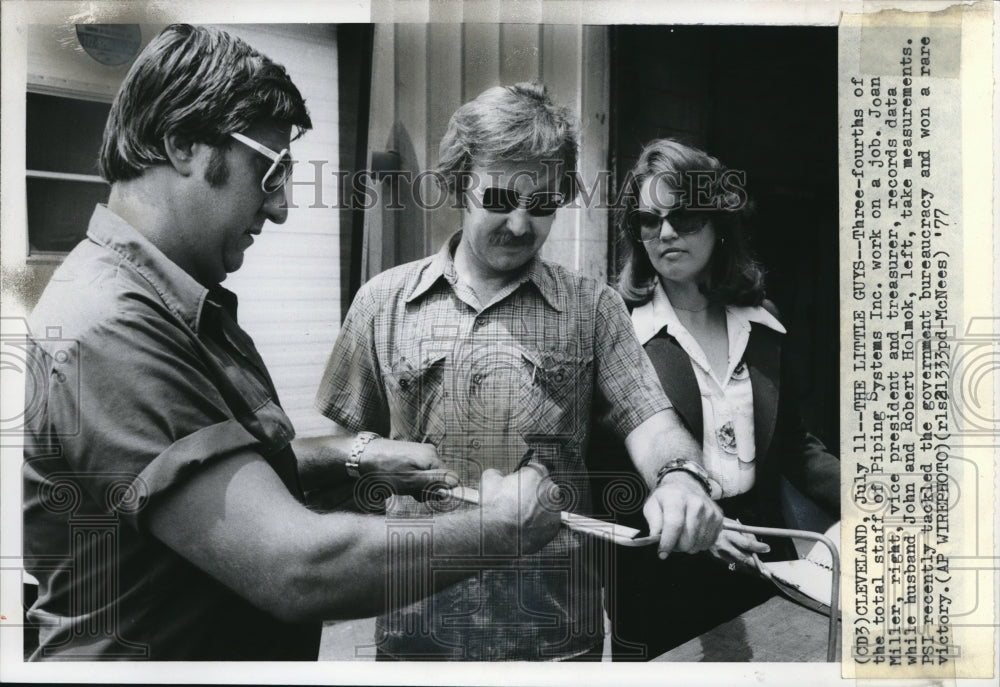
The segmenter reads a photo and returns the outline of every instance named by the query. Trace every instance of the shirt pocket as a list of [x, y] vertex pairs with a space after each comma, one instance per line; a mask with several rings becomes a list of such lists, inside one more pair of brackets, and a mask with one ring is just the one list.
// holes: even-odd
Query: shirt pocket
[[593, 356], [583, 356], [555, 349], [531, 350], [524, 349], [521, 353], [525, 371], [520, 400], [523, 411], [520, 415], [522, 421], [521, 432], [532, 443], [543, 443], [547, 441], [569, 447], [578, 447], [586, 436], [589, 428], [593, 387]]
[[446, 435], [443, 402], [447, 393], [443, 387], [447, 355], [440, 354], [426, 357], [422, 362], [415, 363], [406, 357], [401, 357], [383, 377], [390, 414], [390, 438], [413, 441], [428, 441], [438, 445]]
[[525, 369], [525, 382], [522, 386], [521, 402], [523, 407], [521, 433], [524, 440], [533, 453], [532, 458], [547, 468], [557, 490], [548, 490], [545, 499], [549, 506], [561, 510], [589, 512], [590, 506], [588, 473], [584, 465], [582, 448], [588, 434], [591, 418], [593, 379], [593, 356], [584, 356], [558, 349], [526, 350], [521, 351]]

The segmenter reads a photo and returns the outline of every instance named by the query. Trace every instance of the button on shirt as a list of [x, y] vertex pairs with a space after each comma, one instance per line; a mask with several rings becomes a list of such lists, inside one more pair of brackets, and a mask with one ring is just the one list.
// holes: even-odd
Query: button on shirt
[[103, 206], [96, 207], [86, 237], [56, 271], [31, 316], [27, 351], [36, 373], [28, 387], [24, 458], [24, 565], [39, 580], [39, 597], [27, 616], [41, 626], [38, 658], [185, 660], [316, 660], [320, 625], [281, 623], [174, 553], [148, 532], [147, 513], [166, 493], [214, 462], [248, 450], [262, 455], [292, 494], [301, 499], [295, 457], [289, 445], [295, 431], [280, 405], [263, 361], [236, 319], [236, 296], [219, 286], [208, 291], [163, 254], [133, 227]]
[[720, 379], [713, 371], [702, 348], [680, 321], [661, 285], [657, 281], [652, 300], [632, 311], [632, 321], [639, 340], [644, 345], [665, 328], [690, 358], [701, 396], [704, 432], [702, 441], [705, 468], [722, 488], [722, 497], [730, 497], [747, 492], [753, 487], [755, 479], [755, 444], [752, 387], [749, 372], [743, 358], [751, 330], [751, 322], [762, 324], [781, 333], [786, 331], [775, 317], [761, 307], [727, 306], [728, 363], [725, 375]]
[[[669, 404], [648, 359], [637, 342], [623, 302], [607, 285], [535, 258], [517, 280], [485, 304], [459, 279], [451, 256], [462, 235], [457, 233], [437, 255], [384, 272], [360, 289], [333, 350], [317, 396], [319, 410], [351, 431], [371, 430], [394, 439], [432, 442], [445, 465], [459, 474], [463, 484], [477, 487], [482, 470], [491, 467], [510, 474], [529, 448], [561, 487], [559, 507], [587, 513], [590, 497], [584, 460], [592, 421], [600, 416], [622, 437]], [[597, 552], [581, 538], [562, 530], [551, 543], [512, 570], [483, 569], [474, 577], [380, 618], [377, 630], [381, 648], [395, 655], [487, 660], [539, 660], [577, 655], [599, 643], [603, 635]], [[430, 509], [408, 497], [395, 497], [387, 506], [390, 517], [426, 517]]]

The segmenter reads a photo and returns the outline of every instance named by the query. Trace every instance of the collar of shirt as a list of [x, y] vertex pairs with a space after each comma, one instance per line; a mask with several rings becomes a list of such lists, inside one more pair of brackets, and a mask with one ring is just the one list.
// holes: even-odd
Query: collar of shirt
[[[459, 231], [452, 235], [433, 258], [425, 264], [421, 273], [410, 293], [405, 296], [405, 302], [410, 303], [419, 299], [424, 295], [442, 279], [454, 288], [459, 280], [454, 263], [454, 252], [462, 239], [462, 232]], [[529, 281], [535, 286], [549, 306], [562, 313], [567, 307], [567, 296], [561, 289], [558, 281], [545, 261], [536, 256], [514, 282], [518, 286]]]
[[197, 334], [206, 302], [224, 309], [236, 320], [237, 296], [220, 285], [207, 289], [172, 261], [135, 228], [104, 205], [97, 205], [89, 223], [87, 235], [90, 240], [113, 251], [132, 266], [156, 292], [167, 307]]
[[[711, 369], [701, 349], [687, 330], [681, 323], [661, 284], [657, 279], [652, 299], [647, 303], [632, 310], [632, 320], [638, 340], [644, 345], [664, 329], [675, 338], [691, 359], [712, 376]], [[729, 343], [729, 366], [726, 379], [731, 375], [741, 359], [750, 333], [751, 323], [756, 322], [783, 334], [787, 332], [778, 320], [761, 306], [742, 306], [726, 305], [726, 312]]]

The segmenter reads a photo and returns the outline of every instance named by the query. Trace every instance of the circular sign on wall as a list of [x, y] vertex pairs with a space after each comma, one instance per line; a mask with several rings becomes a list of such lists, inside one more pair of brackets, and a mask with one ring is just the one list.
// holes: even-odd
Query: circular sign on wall
[[107, 66], [119, 66], [127, 63], [135, 57], [139, 50], [141, 43], [141, 32], [138, 24], [77, 24], [76, 31], [78, 41], [88, 55], [100, 63]]

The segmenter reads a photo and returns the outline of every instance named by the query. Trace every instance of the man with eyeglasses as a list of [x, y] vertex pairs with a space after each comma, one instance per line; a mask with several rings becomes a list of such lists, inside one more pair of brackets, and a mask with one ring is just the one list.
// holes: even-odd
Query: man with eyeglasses
[[[525, 464], [542, 465], [554, 479], [545, 495], [550, 508], [588, 513], [591, 509], [586, 456], [592, 424], [603, 421], [624, 438], [646, 485], [631, 485], [636, 494], [649, 488], [649, 499], [639, 501], [653, 534], [660, 534], [659, 554], [708, 549], [719, 531], [722, 516], [711, 499], [697, 444], [680, 424], [635, 336], [623, 302], [608, 285], [569, 271], [537, 256], [552, 228], [555, 212], [576, 196], [577, 133], [568, 109], [555, 105], [540, 83], [491, 88], [456, 110], [441, 143], [437, 173], [462, 208], [462, 227], [434, 256], [388, 270], [369, 281], [356, 296], [334, 348], [317, 395], [318, 409], [347, 430], [431, 444], [447, 468], [469, 486], [488, 468], [510, 473]], [[508, 558], [484, 557], [465, 562], [476, 574], [425, 599], [409, 592], [415, 584], [391, 584], [393, 607], [377, 620], [376, 639], [380, 660], [601, 660], [603, 640], [600, 569], [605, 544], [565, 530], [539, 552], [515, 551]], [[432, 512], [432, 506], [399, 494], [386, 505], [402, 537]], [[434, 558], [422, 581], [435, 580]]]
[[[389, 565], [398, 575], [416, 575], [426, 564], [389, 539], [384, 518], [352, 512], [315, 513], [303, 503], [303, 487], [347, 479], [363, 445], [365, 471], [382, 471], [389, 488], [418, 494], [451, 478], [428, 447], [367, 437], [297, 441], [261, 357], [236, 319], [236, 296], [220, 286], [267, 222], [284, 223], [290, 140], [312, 126], [303, 98], [284, 70], [242, 41], [215, 29], [174, 24], [153, 40], [132, 66], [111, 108], [101, 152], [101, 172], [112, 185], [108, 204], [95, 209], [86, 238], [64, 259], [31, 315], [27, 351], [32, 373], [26, 396], [24, 487], [24, 562], [39, 582], [38, 598], [26, 615], [39, 629], [40, 641], [32, 659], [259, 660], [317, 659], [321, 619], [369, 616], [384, 607]], [[532, 552], [553, 537], [560, 516], [543, 508], [536, 493], [545, 476], [543, 468], [514, 475], [483, 474], [481, 510], [437, 514], [429, 536], [436, 553], [458, 556], [506, 550], [514, 532]], [[429, 582], [424, 594], [471, 573], [458, 569]]]

